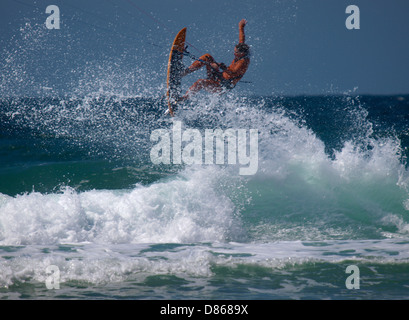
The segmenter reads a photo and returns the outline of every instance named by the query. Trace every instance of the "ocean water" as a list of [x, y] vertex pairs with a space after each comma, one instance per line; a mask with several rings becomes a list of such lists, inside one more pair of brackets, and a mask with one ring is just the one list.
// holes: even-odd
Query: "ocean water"
[[[407, 157], [409, 142], [409, 96], [357, 96], [241, 97], [228, 94], [220, 97], [203, 96], [182, 107], [173, 120], [162, 115], [166, 104], [159, 98], [123, 97], [108, 95], [56, 98], [2, 98], [0, 103], [0, 299], [340, 299], [409, 299], [409, 206]], [[186, 129], [258, 129], [258, 171], [253, 175], [239, 175], [240, 164], [154, 164], [150, 157], [152, 132], [157, 129], [171, 130], [176, 120]], [[347, 272], [348, 266], [355, 266], [354, 272]]]

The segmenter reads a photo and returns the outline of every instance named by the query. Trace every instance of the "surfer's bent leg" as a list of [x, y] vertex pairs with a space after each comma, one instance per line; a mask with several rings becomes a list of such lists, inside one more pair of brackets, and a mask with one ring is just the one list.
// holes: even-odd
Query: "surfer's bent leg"
[[199, 79], [190, 87], [186, 93], [180, 100], [183, 101], [189, 99], [201, 90], [203, 89], [212, 93], [219, 93], [223, 90], [222, 89], [220, 82], [215, 80], [209, 79]]
[[201, 56], [198, 60], [194, 61], [191, 66], [186, 69], [183, 76], [198, 70], [204, 66], [206, 66], [208, 79], [200, 79], [195, 82], [189, 89], [186, 93], [180, 100], [181, 102], [190, 98], [198, 92], [203, 89], [213, 93], [218, 93], [222, 91], [222, 87], [218, 78], [219, 73], [218, 66], [213, 58], [210, 54], [206, 54]]

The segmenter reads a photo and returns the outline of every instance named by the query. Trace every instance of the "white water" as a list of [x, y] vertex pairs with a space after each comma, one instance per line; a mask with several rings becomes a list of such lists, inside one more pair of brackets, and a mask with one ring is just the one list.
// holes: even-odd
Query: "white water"
[[187, 110], [183, 113], [186, 126], [207, 111], [209, 118], [219, 114], [213, 110], [210, 114], [205, 107], [222, 107], [223, 114], [213, 125], [236, 129], [259, 129], [259, 162], [257, 174], [247, 177], [238, 175], [238, 165], [221, 165], [187, 166], [173, 176], [153, 183], [147, 186], [138, 185], [129, 190], [92, 190], [80, 192], [69, 188], [57, 193], [45, 194], [34, 192], [13, 197], [0, 195], [0, 245], [31, 245], [86, 242], [100, 244], [141, 243], [186, 243], [212, 241], [233, 241], [242, 242], [255, 241], [351, 239], [407, 236], [409, 232], [408, 215], [408, 172], [400, 162], [399, 153], [399, 142], [391, 138], [373, 138], [370, 134], [370, 127], [367, 123], [361, 135], [362, 139], [371, 146], [371, 150], [362, 150], [358, 141], [347, 141], [341, 151], [336, 152], [333, 160], [325, 152], [325, 145], [306, 125], [291, 119], [279, 108], [269, 112], [262, 109], [263, 105], [248, 105], [247, 99], [219, 100], [205, 101], [194, 110]]

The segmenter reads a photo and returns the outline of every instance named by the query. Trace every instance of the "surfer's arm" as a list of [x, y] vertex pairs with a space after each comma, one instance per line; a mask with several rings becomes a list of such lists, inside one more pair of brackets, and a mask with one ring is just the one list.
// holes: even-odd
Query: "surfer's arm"
[[245, 19], [242, 19], [239, 23], [239, 43], [245, 43], [245, 37], [244, 28], [247, 22]]
[[235, 78], [242, 75], [244, 69], [245, 71], [247, 62], [243, 59], [236, 62], [232, 61], [234, 62], [223, 72], [223, 77], [226, 79], [230, 79]]

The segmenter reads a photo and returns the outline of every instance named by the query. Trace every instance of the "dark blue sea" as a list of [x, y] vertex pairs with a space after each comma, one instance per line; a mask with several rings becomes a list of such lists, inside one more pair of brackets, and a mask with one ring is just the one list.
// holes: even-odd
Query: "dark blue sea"
[[[360, 96], [348, 94], [335, 96], [253, 97], [236, 96], [232, 93], [218, 97], [205, 95], [182, 106], [173, 119], [163, 115], [167, 107], [161, 98], [123, 97], [112, 95], [56, 97], [4, 97], [0, 99], [0, 299], [351, 299], [409, 299], [409, 174], [407, 162], [409, 140], [409, 96]], [[258, 171], [252, 175], [239, 175], [239, 164], [153, 164], [150, 153], [155, 143], [150, 137], [155, 130], [170, 131], [176, 121], [186, 129], [196, 129], [203, 133], [206, 129], [256, 129], [258, 133]]]

